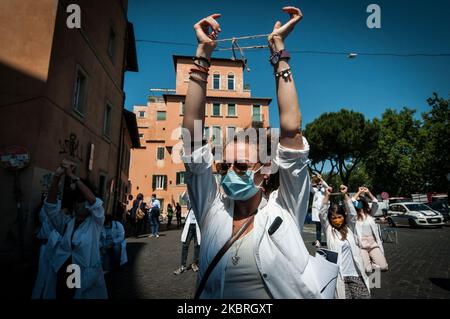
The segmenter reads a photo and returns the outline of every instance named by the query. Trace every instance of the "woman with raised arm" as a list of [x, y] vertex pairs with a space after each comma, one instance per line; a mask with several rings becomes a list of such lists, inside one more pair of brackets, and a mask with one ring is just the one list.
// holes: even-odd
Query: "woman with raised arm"
[[[376, 269], [383, 271], [388, 271], [388, 265], [384, 254], [384, 250], [380, 234], [380, 230], [373, 217], [378, 209], [378, 202], [367, 187], [359, 187], [358, 191], [352, 198], [357, 214], [357, 220], [356, 222], [355, 233], [357, 237], [357, 243], [360, 248], [363, 259], [366, 272], [370, 273]], [[371, 199], [372, 205], [371, 208], [368, 201], [366, 198], [366, 194]]]
[[338, 253], [337, 263], [339, 267], [339, 274], [336, 286], [336, 298], [341, 299], [370, 299], [369, 282], [365, 272], [360, 250], [356, 243], [356, 237], [354, 234], [356, 219], [356, 213], [351, 199], [347, 193], [347, 187], [341, 184], [340, 191], [344, 196], [344, 202], [345, 208], [336, 204], [330, 205], [329, 201], [332, 188], [328, 187], [326, 191], [322, 206], [319, 213], [322, 222], [322, 226], [325, 230], [327, 241], [327, 248], [332, 251]]
[[[97, 198], [84, 182], [74, 174], [73, 169], [70, 165], [62, 164], [55, 172], [44, 207], [51, 225], [61, 235], [61, 240], [54, 253], [51, 267], [56, 278], [56, 285], [47, 291], [44, 298], [71, 299], [106, 299], [108, 296], [102, 268], [100, 253], [100, 237], [105, 217], [101, 199]], [[57, 192], [59, 181], [63, 175], [71, 180], [73, 189], [72, 196], [73, 201], [71, 211], [71, 216], [65, 213], [61, 208], [61, 203], [57, 198]], [[75, 287], [69, 287], [68, 282], [73, 283]], [[68, 280], [70, 274], [74, 280]]]
[[[201, 230], [201, 237], [199, 282], [196, 298], [248, 298], [252, 299], [275, 298], [321, 298], [322, 287], [314, 271], [311, 260], [300, 233], [307, 211], [310, 184], [307, 166], [309, 146], [301, 131], [301, 117], [296, 90], [284, 41], [302, 17], [301, 11], [293, 7], [286, 7], [282, 10], [290, 15], [289, 21], [283, 25], [278, 21], [269, 37], [269, 44], [272, 51], [271, 59], [277, 91], [281, 132], [275, 158], [267, 163], [252, 159], [251, 152], [258, 152], [259, 145], [251, 141], [235, 140], [225, 146], [226, 162], [217, 168], [223, 177], [217, 183], [212, 171], [213, 159], [210, 145], [201, 139], [204, 121], [207, 83], [212, 53], [216, 45], [215, 41], [221, 29], [217, 20], [221, 14], [214, 14], [199, 21], [194, 27], [199, 44], [191, 71], [185, 106], [184, 127], [184, 160], [187, 172], [187, 184], [192, 206]], [[269, 174], [275, 167], [279, 169], [277, 174]], [[267, 165], [264, 175], [260, 169]]]

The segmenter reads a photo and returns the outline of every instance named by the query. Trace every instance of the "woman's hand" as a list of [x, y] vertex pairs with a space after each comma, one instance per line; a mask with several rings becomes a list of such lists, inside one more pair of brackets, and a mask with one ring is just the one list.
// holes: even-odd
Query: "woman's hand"
[[221, 16], [221, 14], [213, 14], [201, 20], [194, 25], [194, 28], [199, 46], [197, 52], [197, 56], [205, 57], [209, 59], [216, 46], [216, 40], [218, 35], [221, 31], [220, 24], [215, 20]]
[[345, 193], [346, 195], [348, 191], [348, 187], [344, 185], [340, 185], [340, 192], [345, 195]]
[[297, 23], [302, 19], [303, 15], [299, 8], [288, 6], [281, 9], [290, 15], [290, 20], [286, 23], [283, 26], [280, 21], [277, 21], [271, 34], [269, 35], [268, 40], [271, 50], [276, 52], [279, 51], [284, 50], [284, 41], [290, 33], [294, 28]]
[[65, 168], [60, 165], [56, 170], [54, 174], [55, 177], [59, 178], [63, 175], [65, 174]]

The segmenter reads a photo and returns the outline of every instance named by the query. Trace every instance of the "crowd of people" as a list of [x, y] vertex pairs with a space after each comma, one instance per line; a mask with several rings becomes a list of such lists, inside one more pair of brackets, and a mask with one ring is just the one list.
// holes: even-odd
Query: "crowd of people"
[[[285, 48], [285, 40], [302, 18], [302, 12], [296, 7], [284, 7], [284, 11], [289, 14], [289, 20], [284, 25], [278, 21], [268, 39], [276, 86], [280, 123], [279, 141], [270, 161], [255, 160], [251, 154], [259, 151], [263, 139], [254, 142], [236, 137], [224, 145], [225, 162], [214, 162], [212, 145], [194, 133], [195, 121], [204, 122], [208, 73], [212, 54], [216, 47], [216, 40], [221, 31], [218, 21], [220, 14], [214, 14], [199, 21], [194, 27], [198, 45], [187, 91], [183, 121], [184, 133], [190, 133], [192, 144], [185, 144], [182, 157], [186, 168], [187, 191], [184, 198], [188, 205], [188, 212], [181, 238], [181, 266], [173, 272], [177, 276], [189, 269], [199, 273], [195, 298], [259, 299], [280, 298], [294, 299], [311, 298], [370, 298], [369, 275], [376, 270], [387, 271], [388, 267], [378, 227], [372, 215], [377, 209], [377, 200], [367, 187], [360, 187], [353, 197], [349, 195], [347, 186], [341, 185], [336, 195], [320, 175], [310, 177], [308, 170], [309, 145], [301, 130], [301, 115], [294, 78], [290, 65], [290, 55]], [[104, 274], [127, 261], [124, 226], [109, 216], [105, 218], [102, 203], [78, 177], [74, 176], [71, 168], [63, 165], [57, 169], [40, 215], [42, 225], [39, 237], [44, 241], [41, 250], [38, 276], [33, 294], [33, 298], [107, 298]], [[126, 217], [132, 233], [138, 238], [149, 226], [150, 236], [158, 239], [162, 206], [154, 193], [147, 204], [143, 194], [137, 194]], [[303, 240], [302, 231], [308, 209], [310, 194], [313, 194], [312, 207], [312, 220], [316, 226], [316, 239], [313, 244], [319, 249], [323, 249], [322, 230], [326, 236], [326, 249], [335, 255], [336, 259], [310, 255]], [[64, 173], [73, 182], [74, 194], [70, 207], [62, 208], [57, 196], [58, 183]], [[66, 284], [66, 267], [75, 263], [81, 267], [81, 289], [69, 289]], [[167, 206], [167, 229], [171, 227], [174, 213], [178, 228], [182, 227], [180, 203], [172, 203]], [[187, 260], [189, 245], [194, 240], [194, 260], [188, 267]], [[213, 172], [213, 166], [220, 177], [218, 181]]]

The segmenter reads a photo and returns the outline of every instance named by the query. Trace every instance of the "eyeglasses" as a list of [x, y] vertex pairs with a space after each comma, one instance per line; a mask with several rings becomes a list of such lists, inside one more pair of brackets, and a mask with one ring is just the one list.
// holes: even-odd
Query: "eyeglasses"
[[259, 168], [260, 168], [264, 165], [261, 163], [257, 163], [252, 166], [251, 164], [234, 162], [233, 164], [224, 162], [220, 162], [222, 163], [216, 163], [216, 167], [217, 173], [223, 176], [226, 175], [230, 168], [231, 166], [235, 172], [239, 175], [243, 175], [249, 170], [254, 170], [257, 165], [260, 164]]

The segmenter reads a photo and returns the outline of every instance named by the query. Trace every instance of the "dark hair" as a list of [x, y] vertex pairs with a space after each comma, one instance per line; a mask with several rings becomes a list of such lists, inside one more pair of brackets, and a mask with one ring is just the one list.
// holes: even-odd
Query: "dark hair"
[[136, 198], [138, 200], [143, 200], [143, 194], [141, 193], [139, 193]]
[[105, 214], [105, 218], [104, 223], [105, 225], [108, 224], [112, 223], [114, 219], [112, 215], [110, 214]]
[[155, 198], [156, 198], [156, 194], [152, 194], [151, 196]]
[[172, 208], [172, 206], [169, 202], [168, 207], [168, 208]]
[[336, 204], [332, 204], [329, 209], [327, 217], [330, 225], [334, 227], [332, 223], [331, 218], [332, 214], [337, 214], [343, 216], [344, 220], [343, 226], [336, 230], [338, 230], [342, 237], [342, 240], [346, 240], [347, 236], [348, 230], [346, 223], [346, 214], [344, 209], [343, 206]]
[[357, 217], [359, 221], [360, 220], [363, 218], [364, 214], [369, 214], [371, 213], [371, 209], [367, 200], [365, 197], [362, 196], [357, 200], [361, 201], [362, 205], [362, 208], [360, 209], [356, 209], [357, 213]]

